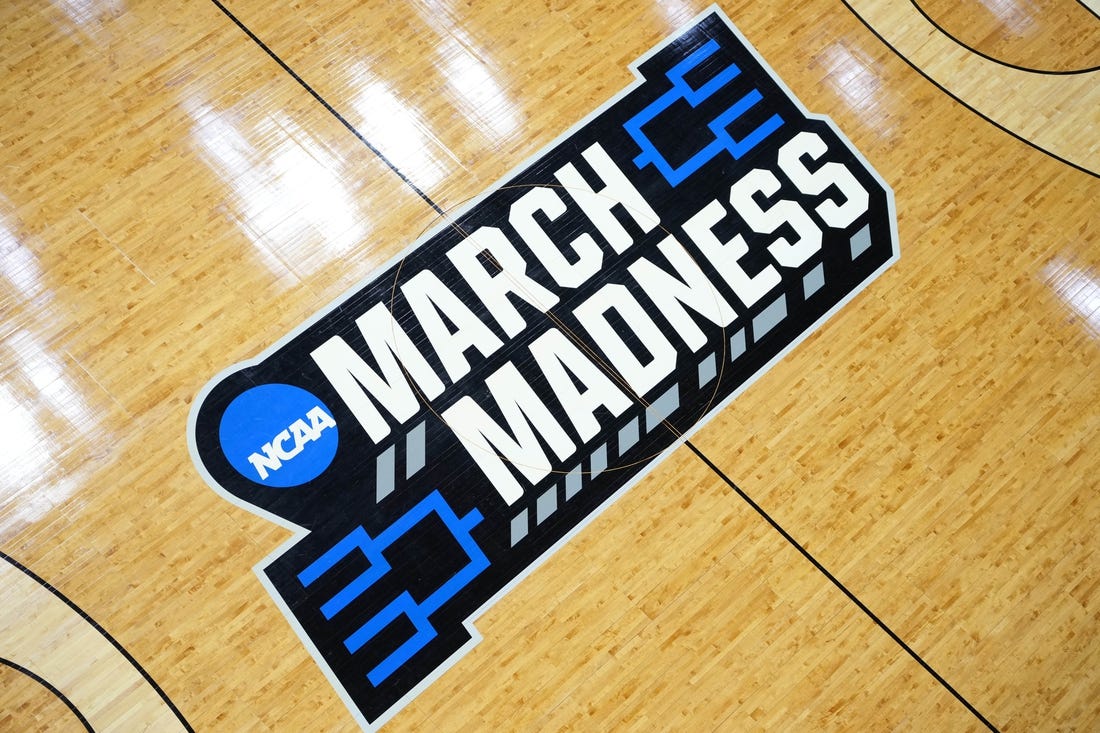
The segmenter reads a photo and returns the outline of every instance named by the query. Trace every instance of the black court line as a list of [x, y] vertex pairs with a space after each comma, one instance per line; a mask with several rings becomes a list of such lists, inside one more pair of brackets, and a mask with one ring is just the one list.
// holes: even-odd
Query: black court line
[[1059, 70], [1051, 70], [1024, 66], [1011, 63], [985, 53], [969, 45], [949, 32], [922, 7], [917, 0], [909, 0], [915, 9], [932, 25], [943, 35], [971, 53], [999, 65], [1017, 70], [1040, 74], [1060, 76], [1068, 76], [1094, 72], [1100, 70], [1100, 65], [1096, 65], [1079, 69]]
[[374, 145], [298, 74], [218, 0], [210, 1], [224, 14], [334, 117], [425, 202], [441, 216], [445, 215], [443, 209], [421, 189]]
[[845, 7], [884, 45], [909, 66], [934, 86], [957, 103], [998, 129], [1040, 152], [1066, 165], [1096, 178], [1100, 178], [1100, 173], [1068, 160], [1051, 151], [1046, 149], [1029, 139], [1015, 132], [987, 116], [954, 94], [927, 73], [919, 66], [903, 54], [888, 41], [865, 19], [852, 7], [848, 0], [841, 0]]
[[[45, 588], [71, 608], [87, 623], [115, 647], [123, 656], [141, 675], [154, 690], [189, 733], [195, 733], [193, 728], [184, 717], [180, 711], [159, 685], [139, 663], [109, 632], [59, 590], [25, 566], [4, 552], [0, 550], [0, 561], [6, 561]], [[58, 692], [59, 697], [68, 702], [66, 698]], [[11, 663], [13, 668], [18, 666]], [[71, 709], [77, 710], [70, 704]]]
[[685, 441], [685, 445], [691, 450], [759, 515], [836, 587], [895, 642], [988, 728], [997, 733], [998, 729], [960, 693], [950, 684], [839, 580], [742, 489], [690, 441]]
[[64, 703], [89, 733], [96, 733], [85, 717], [72, 701], [57, 688], [48, 681], [26, 668], [6, 658], [0, 657], [0, 665], [5, 665], [33, 680], [44, 688]]
[[[926, 670], [942, 686], [958, 700], [990, 730], [998, 733], [998, 729], [990, 722], [952, 686], [815, 558], [693, 444], [685, 441], [686, 445], [720, 478], [728, 485], [754, 510], [877, 625], [896, 643]], [[441, 215], [446, 213], [359, 132], [248, 28], [217, 0], [210, 0], [258, 45], [355, 136], [362, 142], [427, 203]], [[1076, 168], [1081, 168], [1067, 161], [1062, 161]]]

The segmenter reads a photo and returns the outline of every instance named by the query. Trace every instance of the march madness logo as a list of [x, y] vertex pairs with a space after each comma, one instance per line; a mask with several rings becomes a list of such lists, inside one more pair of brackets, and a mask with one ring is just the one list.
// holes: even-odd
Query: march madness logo
[[469, 206], [407, 249], [398, 259], [262, 354], [217, 376], [196, 400], [188, 426], [193, 459], [208, 482], [228, 499], [297, 532], [256, 571], [364, 728], [378, 727], [476, 643], [474, 620], [549, 554], [898, 257], [892, 193], [827, 119], [811, 117], [724, 16], [714, 9], [636, 63], [637, 82]]

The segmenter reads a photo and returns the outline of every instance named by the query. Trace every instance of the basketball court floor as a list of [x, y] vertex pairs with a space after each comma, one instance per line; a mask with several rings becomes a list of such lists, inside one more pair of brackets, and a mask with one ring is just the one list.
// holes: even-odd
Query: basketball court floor
[[[0, 10], [0, 731], [349, 731], [380, 724], [385, 731], [1096, 731], [1100, 726], [1100, 20], [1096, 3], [1071, 0], [866, 0], [783, 2], [486, 1], [11, 0]], [[900, 257], [709, 419], [681, 430], [666, 456], [480, 612], [474, 623], [481, 639], [376, 719], [360, 713], [258, 569], [293, 537], [287, 526], [226, 499], [193, 456], [194, 414], [214, 377], [261, 354], [383, 267], [633, 84], [632, 65], [717, 6], [810, 114], [827, 116], [893, 192]]]

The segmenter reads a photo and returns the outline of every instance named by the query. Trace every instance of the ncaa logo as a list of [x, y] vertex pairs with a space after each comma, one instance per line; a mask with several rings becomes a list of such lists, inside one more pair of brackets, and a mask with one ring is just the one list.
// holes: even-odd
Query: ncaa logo
[[313, 394], [301, 388], [285, 384], [269, 384], [252, 388], [242, 393], [231, 402], [222, 417], [219, 428], [219, 439], [222, 450], [231, 465], [243, 476], [264, 486], [283, 488], [298, 486], [314, 479], [327, 469], [332, 462], [338, 447], [338, 430], [330, 410]]

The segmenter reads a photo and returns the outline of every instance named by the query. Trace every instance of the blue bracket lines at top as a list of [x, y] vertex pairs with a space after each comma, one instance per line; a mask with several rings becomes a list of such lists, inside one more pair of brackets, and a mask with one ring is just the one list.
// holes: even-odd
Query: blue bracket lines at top
[[[761, 92], [754, 88], [708, 123], [707, 127], [715, 137], [712, 141], [676, 168], [669, 163], [641, 128], [652, 121], [681, 99], [694, 108], [712, 96], [741, 74], [740, 67], [731, 63], [698, 89], [693, 89], [684, 77], [716, 52], [720, 45], [712, 39], [673, 66], [665, 75], [672, 84], [671, 88], [625, 123], [624, 128], [642, 151], [633, 161], [639, 169], [651, 163], [674, 188], [723, 151], [729, 152], [735, 160], [742, 157], [783, 124], [783, 119], [775, 113], [740, 140], [735, 140], [726, 128], [764, 98]], [[667, 124], [677, 124], [674, 119]]]

